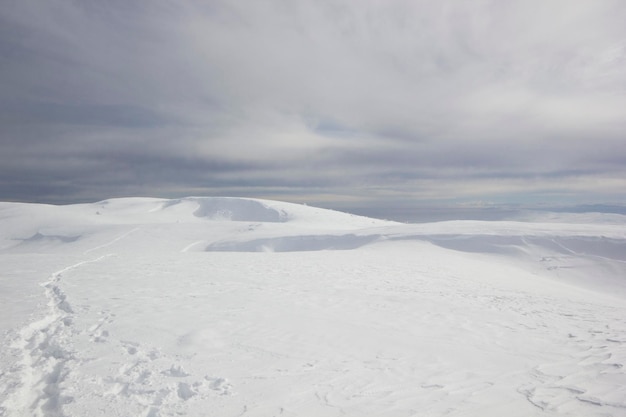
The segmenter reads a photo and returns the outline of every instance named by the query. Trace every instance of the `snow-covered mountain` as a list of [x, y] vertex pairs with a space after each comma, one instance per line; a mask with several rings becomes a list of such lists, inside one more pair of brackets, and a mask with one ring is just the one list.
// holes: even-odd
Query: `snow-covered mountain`
[[255, 199], [194, 197], [176, 200], [129, 198], [66, 206], [0, 203], [0, 386], [0, 416], [370, 416], [626, 416], [626, 217], [615, 214], [610, 218], [545, 216], [549, 223], [457, 221], [422, 224], [400, 224], [300, 205]]

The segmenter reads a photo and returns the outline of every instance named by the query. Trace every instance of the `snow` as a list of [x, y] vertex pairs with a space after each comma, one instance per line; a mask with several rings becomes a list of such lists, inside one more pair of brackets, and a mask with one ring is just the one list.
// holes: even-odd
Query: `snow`
[[0, 416], [406, 416], [626, 416], [626, 224], [622, 216], [542, 217], [549, 222], [459, 221], [422, 224], [401, 224], [299, 205], [256, 199], [194, 197], [176, 200], [137, 198], [113, 199], [91, 204], [56, 206], [0, 202], [0, 401]]

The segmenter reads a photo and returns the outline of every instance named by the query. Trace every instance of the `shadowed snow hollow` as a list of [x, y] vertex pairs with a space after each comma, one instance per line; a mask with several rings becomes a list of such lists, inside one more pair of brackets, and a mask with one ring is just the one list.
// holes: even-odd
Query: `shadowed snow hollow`
[[161, 215], [174, 215], [180, 220], [192, 215], [196, 218], [215, 220], [245, 221], [252, 222], [284, 222], [288, 220], [288, 213], [284, 210], [269, 207], [263, 200], [225, 197], [189, 197], [187, 198], [168, 200], [148, 198], [124, 198], [105, 200], [88, 206], [97, 208], [98, 214], [121, 215], [127, 217], [135, 215], [142, 215], [144, 220], [157, 217]]
[[[288, 214], [283, 210], [278, 210], [269, 207], [257, 200], [244, 199], [238, 198], [216, 197], [212, 198], [204, 198], [188, 199], [198, 204], [198, 208], [193, 214], [198, 217], [204, 217], [216, 220], [249, 221], [247, 222], [284, 222], [288, 220]], [[175, 200], [167, 204], [176, 204], [181, 200]]]
[[355, 249], [376, 241], [381, 237], [377, 235], [368, 235], [360, 236], [352, 234], [344, 235], [318, 235], [296, 236], [289, 236], [259, 239], [255, 239], [250, 241], [232, 242], [217, 242], [207, 246], [205, 249], [207, 252], [220, 251], [247, 252], [291, 252], [308, 251], [331, 250], [346, 250]]

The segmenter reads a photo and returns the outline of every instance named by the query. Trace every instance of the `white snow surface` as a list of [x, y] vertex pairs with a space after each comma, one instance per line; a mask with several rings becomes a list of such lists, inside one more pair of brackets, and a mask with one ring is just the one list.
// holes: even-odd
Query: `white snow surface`
[[195, 197], [176, 200], [137, 198], [112, 199], [92, 204], [60, 206], [0, 202], [0, 416], [78, 417], [83, 416], [317, 416], [626, 416], [626, 223], [622, 217], [584, 217], [584, 222], [568, 223], [554, 213], [550, 223], [457, 221], [425, 224], [402, 224], [288, 203], [252, 199]]

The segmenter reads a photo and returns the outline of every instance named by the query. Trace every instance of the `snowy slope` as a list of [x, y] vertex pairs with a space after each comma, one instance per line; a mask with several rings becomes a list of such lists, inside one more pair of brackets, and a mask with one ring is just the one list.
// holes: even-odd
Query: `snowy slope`
[[441, 416], [626, 416], [626, 224], [621, 217], [584, 218], [584, 222], [569, 223], [555, 214], [546, 223], [463, 221], [407, 225], [281, 202], [248, 199], [199, 197], [174, 200], [135, 198], [66, 206], [0, 203], [0, 330], [4, 335], [0, 351], [0, 416]]

